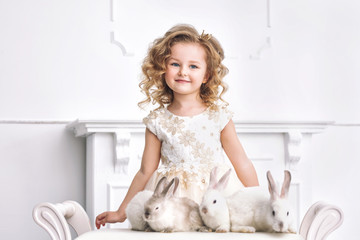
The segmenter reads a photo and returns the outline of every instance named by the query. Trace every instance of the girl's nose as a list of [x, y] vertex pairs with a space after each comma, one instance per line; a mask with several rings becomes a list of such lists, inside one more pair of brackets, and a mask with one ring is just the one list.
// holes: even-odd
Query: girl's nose
[[188, 75], [187, 72], [184, 68], [180, 68], [178, 74], [180, 76], [187, 76]]

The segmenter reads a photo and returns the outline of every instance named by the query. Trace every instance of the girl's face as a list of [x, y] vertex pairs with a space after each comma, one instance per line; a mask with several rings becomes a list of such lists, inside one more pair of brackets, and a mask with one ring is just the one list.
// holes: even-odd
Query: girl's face
[[165, 80], [167, 85], [172, 89], [174, 93], [174, 97], [181, 95], [192, 95], [196, 98], [199, 94], [201, 85], [207, 81], [207, 76], [206, 72], [207, 68], [206, 59], [206, 52], [200, 44], [192, 43], [177, 43], [171, 47], [171, 54], [169, 59], [166, 64]]

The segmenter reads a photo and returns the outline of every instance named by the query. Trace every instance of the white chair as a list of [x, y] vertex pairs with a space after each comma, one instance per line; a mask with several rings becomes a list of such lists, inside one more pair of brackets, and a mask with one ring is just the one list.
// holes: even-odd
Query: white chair
[[325, 240], [329, 234], [339, 227], [342, 223], [344, 218], [342, 210], [336, 206], [331, 205], [323, 202], [317, 202], [310, 207], [303, 219], [298, 234], [272, 233], [211, 233], [193, 232], [161, 233], [133, 231], [129, 229], [112, 229], [92, 230], [89, 218], [85, 211], [80, 204], [74, 201], [64, 201], [66, 202], [54, 204], [45, 202], [37, 205], [33, 211], [33, 217], [36, 223], [46, 230], [50, 235], [53, 240], [72, 240], [69, 224], [72, 226], [78, 235], [77, 240], [89, 240], [100, 239], [113, 240], [124, 239], [131, 240], [135, 239], [160, 240], [173, 240], [193, 238], [199, 240], [204, 240], [219, 239], [220, 235], [223, 240], [231, 239], [242, 240], [240, 239], [255, 240], [261, 239], [263, 240], [272, 239], [295, 240]]

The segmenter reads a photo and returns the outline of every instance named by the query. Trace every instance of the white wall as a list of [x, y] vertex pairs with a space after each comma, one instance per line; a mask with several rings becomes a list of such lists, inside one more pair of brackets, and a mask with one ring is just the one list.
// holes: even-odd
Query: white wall
[[65, 124], [0, 124], [0, 151], [1, 155], [0, 180], [1, 198], [0, 196], [1, 215], [0, 234], [2, 239], [49, 239], [48, 234], [34, 223], [32, 219], [32, 209], [38, 203], [46, 201], [56, 203], [71, 199], [78, 201], [83, 205], [85, 201], [85, 143], [84, 139], [75, 139], [72, 133], [65, 130]]
[[359, 147], [360, 127], [333, 127], [328, 129], [325, 133], [315, 136], [313, 140], [313, 157], [319, 160], [314, 162], [311, 170], [313, 174], [313, 197], [314, 201], [321, 200], [340, 206], [345, 214], [345, 219], [342, 227], [334, 232], [329, 239], [357, 239], [356, 233], [357, 225], [356, 221], [360, 212], [359, 200], [360, 202], [360, 193], [358, 185], [360, 179], [358, 171], [359, 167], [360, 151]]
[[[65, 128], [65, 122], [78, 118], [111, 119], [138, 119], [147, 112], [140, 112], [135, 104], [142, 99], [137, 87], [140, 71], [139, 67], [149, 42], [162, 34], [175, 23], [188, 22], [215, 35], [222, 43], [227, 56], [226, 63], [231, 72], [226, 80], [231, 87], [225, 96], [235, 111], [237, 120], [324, 120], [335, 121], [346, 126], [332, 126], [325, 132], [314, 137], [313, 153], [319, 160], [312, 164], [314, 200], [324, 200], [341, 206], [345, 213], [345, 223], [328, 239], [353, 239], [355, 217], [360, 214], [359, 207], [353, 208], [360, 200], [359, 194], [354, 185], [360, 181], [360, 177], [355, 171], [359, 168], [360, 107], [360, 77], [358, 65], [360, 56], [360, 15], [360, 4], [356, 1], [311, 1], [307, 0], [283, 1], [270, 0], [270, 10], [267, 16], [266, 0], [241, 1], [225, 0], [220, 4], [216, 1], [185, 1], [180, 5], [174, 0], [149, 2], [144, 0], [130, 1], [69, 1], [19, 0], [15, 1], [0, 1], [0, 111], [1, 195], [0, 206], [4, 216], [0, 221], [1, 234], [7, 239], [48, 239], [47, 235], [31, 221], [31, 210], [35, 204], [42, 201], [58, 202], [71, 198], [84, 204], [85, 143], [83, 139], [75, 139]], [[111, 42], [111, 31], [116, 31], [116, 39], [134, 56], [124, 56], [120, 48]], [[58, 121], [62, 124], [42, 124], [40, 120]], [[263, 49], [258, 60], [250, 60], [249, 56], [256, 57], [259, 49]], [[13, 124], [20, 121], [29, 121], [35, 124]], [[268, 36], [270, 40], [270, 45], [265, 44]], [[140, 4], [147, 6], [139, 9]]]

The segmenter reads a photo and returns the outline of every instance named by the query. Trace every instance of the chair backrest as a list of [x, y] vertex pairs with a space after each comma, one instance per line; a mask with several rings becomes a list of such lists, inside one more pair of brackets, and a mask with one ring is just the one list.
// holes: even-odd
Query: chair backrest
[[91, 231], [91, 227], [90, 220], [88, 216], [82, 206], [78, 203], [74, 201], [64, 201], [66, 202], [55, 204], [49, 203], [47, 202], [38, 204], [33, 210], [33, 217], [34, 221], [48, 232], [52, 240], [72, 240], [71, 232], [69, 226], [70, 225], [72, 226], [78, 235], [80, 235], [86, 232]]

